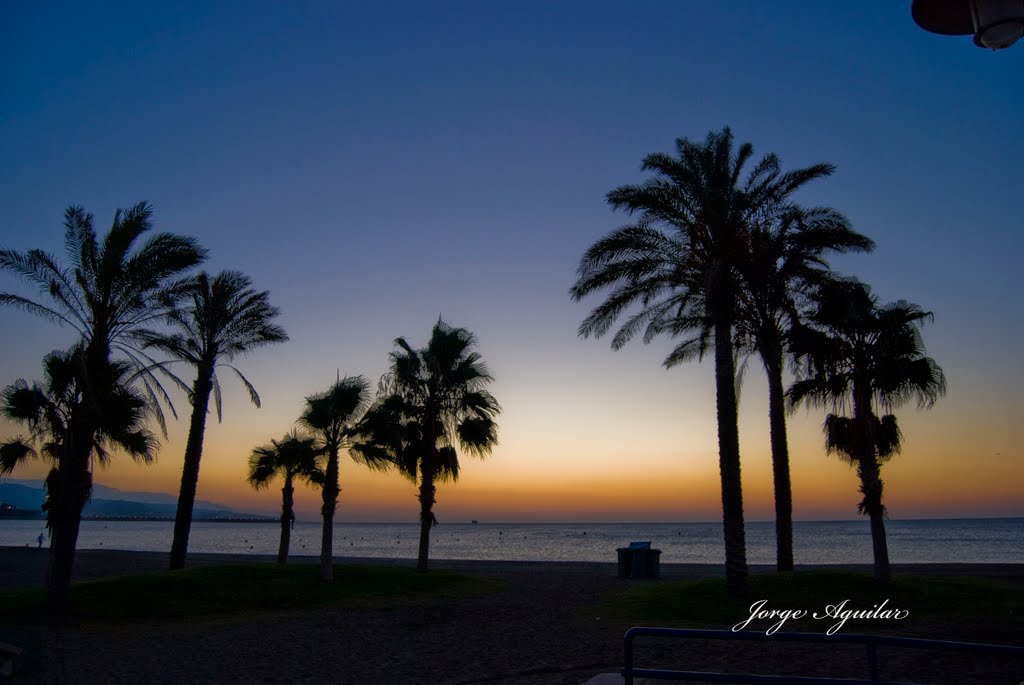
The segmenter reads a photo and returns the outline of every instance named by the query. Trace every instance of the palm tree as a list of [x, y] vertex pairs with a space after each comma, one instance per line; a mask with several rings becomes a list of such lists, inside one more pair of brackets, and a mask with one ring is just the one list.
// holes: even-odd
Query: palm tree
[[[111, 459], [111, 449], [117, 449], [144, 463], [153, 462], [157, 443], [153, 435], [146, 429], [145, 420], [149, 408], [147, 400], [128, 383], [129, 365], [124, 362], [112, 362], [104, 373], [93, 375], [93, 382], [103, 384], [96, 388], [95, 403], [85, 403], [83, 375], [84, 350], [80, 345], [68, 351], [53, 351], [43, 359], [45, 382], [30, 385], [24, 380], [19, 380], [5, 388], [0, 396], [3, 415], [8, 419], [25, 425], [30, 433], [0, 443], [0, 475], [8, 475], [28, 460], [41, 457], [51, 462], [52, 467], [45, 482], [47, 487], [47, 527], [51, 530], [50, 569], [63, 568], [63, 559], [53, 559], [64, 551], [60, 544], [68, 533], [56, 525], [68, 519], [70, 507], [77, 507], [79, 514], [91, 494], [93, 462], [105, 464]], [[68, 461], [77, 453], [67, 448], [74, 439], [73, 426], [87, 421], [94, 426], [88, 457], [86, 477], [72, 481], [67, 475], [76, 465]], [[62, 592], [50, 596], [54, 610], [63, 609], [65, 597]], [[61, 484], [76, 481], [80, 489], [73, 494], [61, 489]], [[79, 515], [75, 520], [74, 532], [77, 536]]]
[[56, 468], [60, 464], [63, 453], [63, 445], [73, 418], [72, 414], [79, 405], [81, 392], [76, 380], [80, 349], [67, 352], [54, 351], [44, 357], [43, 364], [45, 381], [43, 385], [34, 382], [31, 386], [22, 378], [5, 388], [0, 396], [0, 401], [5, 418], [25, 425], [29, 430], [29, 438], [17, 437], [0, 443], [0, 474], [8, 475], [28, 460], [43, 457], [49, 460]]
[[340, 378], [324, 392], [306, 397], [304, 410], [298, 423], [316, 436], [319, 450], [326, 456], [322, 486], [322, 514], [323, 520], [320, 567], [320, 580], [326, 582], [333, 581], [333, 520], [340, 491], [339, 478], [339, 456], [341, 449], [350, 449], [357, 423], [370, 403], [368, 382], [360, 376]]
[[317, 468], [317, 452], [313, 438], [305, 437], [293, 432], [285, 435], [281, 441], [271, 440], [270, 444], [254, 448], [250, 456], [248, 481], [254, 489], [266, 488], [276, 475], [280, 474], [284, 479], [282, 494], [281, 535], [277, 562], [283, 564], [287, 562], [290, 540], [290, 531], [294, 524], [293, 502], [294, 482], [295, 478], [304, 478], [311, 482], [315, 482], [324, 476]]
[[[89, 410], [82, 406], [82, 386], [81, 382], [82, 348], [77, 346], [68, 351], [54, 351], [43, 357], [44, 384], [34, 383], [30, 386], [23, 378], [6, 387], [0, 395], [0, 406], [5, 418], [25, 425], [30, 432], [27, 438], [19, 436], [0, 443], [0, 475], [7, 475], [28, 460], [41, 457], [47, 459], [59, 469], [67, 452], [63, 449], [76, 413]], [[100, 464], [107, 464], [111, 457], [110, 448], [119, 449], [135, 459], [148, 464], [153, 460], [157, 443], [154, 436], [145, 428], [145, 416], [148, 409], [148, 401], [124, 381], [130, 375], [128, 364], [114, 361], [106, 378], [111, 384], [100, 398], [103, 403], [96, 415], [97, 429], [91, 455]]]
[[363, 440], [353, 449], [371, 464], [393, 463], [401, 473], [419, 486], [420, 530], [417, 571], [427, 572], [430, 530], [437, 521], [431, 509], [435, 503], [436, 483], [457, 480], [459, 473], [457, 445], [474, 456], [483, 457], [497, 444], [497, 425], [494, 418], [501, 411], [497, 401], [484, 387], [493, 380], [479, 353], [472, 350], [476, 338], [465, 328], [452, 328], [439, 319], [425, 348], [416, 350], [403, 337], [394, 340], [398, 350], [392, 352], [389, 372], [382, 379], [377, 402], [367, 415], [360, 430]]
[[48, 585], [51, 606], [58, 612], [65, 608], [66, 591], [70, 583], [81, 512], [90, 483], [90, 457], [101, 429], [104, 394], [110, 391], [113, 375], [112, 354], [119, 353], [129, 361], [162, 428], [164, 425], [156, 398], [167, 397], [148, 364], [139, 358], [131, 336], [147, 324], [162, 317], [181, 292], [179, 277], [205, 259], [205, 253], [193, 239], [165, 233], [155, 234], [139, 247], [135, 243], [152, 228], [152, 210], [148, 204], [140, 203], [127, 210], [117, 210], [110, 230], [101, 243], [96, 236], [92, 217], [79, 207], [69, 207], [65, 213], [65, 244], [71, 267], [64, 267], [51, 255], [37, 248], [26, 252], [0, 249], [0, 269], [11, 272], [39, 290], [40, 300], [14, 293], [0, 293], [0, 304], [15, 306], [74, 329], [79, 332], [82, 362], [78, 378], [81, 406], [90, 410], [74, 413], [62, 446], [64, 467], [51, 474], [48, 491], [53, 507], [50, 512], [52, 538]]
[[741, 346], [759, 354], [768, 379], [770, 440], [772, 457], [777, 548], [777, 570], [793, 571], [792, 502], [783, 378], [786, 332], [798, 321], [797, 313], [808, 292], [830, 274], [825, 256], [829, 252], [870, 251], [875, 245], [870, 239], [852, 230], [846, 218], [833, 209], [821, 207], [804, 208], [791, 203], [789, 196], [808, 182], [831, 175], [835, 167], [827, 164], [818, 164], [786, 175], [780, 181], [777, 196], [750, 226], [749, 247], [741, 266], [742, 284], [738, 325]]
[[612, 348], [619, 349], [643, 329], [645, 343], [664, 333], [684, 339], [663, 362], [668, 367], [703, 356], [714, 343], [717, 419], [727, 582], [730, 594], [740, 597], [746, 593], [747, 571], [739, 448], [734, 334], [743, 287], [741, 268], [749, 250], [751, 226], [765, 210], [775, 206], [805, 178], [814, 174], [805, 170], [782, 174], [777, 156], [765, 155], [744, 177], [744, 170], [754, 151], [748, 142], [734, 149], [732, 132], [728, 128], [708, 134], [703, 144], [680, 138], [676, 140], [676, 155], [657, 153], [646, 156], [640, 168], [657, 175], [643, 184], [622, 186], [607, 193], [608, 204], [639, 217], [637, 221], [615, 230], [591, 246], [581, 259], [571, 297], [578, 301], [592, 293], [611, 289], [604, 302], [595, 308], [578, 328], [580, 337], [604, 336], [627, 309], [638, 304], [640, 309], [626, 318], [612, 339]]
[[[857, 509], [870, 517], [875, 577], [885, 583], [891, 577], [884, 522], [886, 509], [882, 503], [883, 486], [879, 467], [900, 450], [901, 434], [894, 414], [877, 415], [915, 399], [920, 408], [929, 408], [947, 390], [942, 369], [926, 354], [919, 327], [933, 315], [914, 304], [902, 300], [882, 306], [866, 285], [855, 281], [840, 281], [824, 284], [816, 299], [816, 306], [806, 326], [798, 326], [791, 334], [790, 349], [806, 375], [791, 386], [786, 395], [792, 408], [804, 401], [831, 409], [824, 423], [827, 453], [836, 453], [857, 468], [863, 498]], [[852, 409], [852, 417], [841, 414]]]
[[199, 473], [210, 395], [214, 396], [218, 422], [222, 415], [221, 389], [216, 373], [218, 365], [231, 369], [245, 386], [254, 405], [260, 407], [260, 399], [254, 387], [237, 368], [228, 363], [235, 357], [266, 345], [288, 340], [285, 330], [272, 322], [280, 310], [270, 305], [268, 291], [255, 291], [248, 276], [236, 271], [224, 271], [213, 277], [204, 272], [197, 275], [186, 286], [185, 306], [171, 308], [166, 317], [177, 332], [166, 334], [145, 330], [138, 337], [147, 349], [157, 349], [196, 368], [196, 377], [191, 387], [186, 389], [193, 407], [185, 453], [170, 559], [171, 570], [184, 568]]

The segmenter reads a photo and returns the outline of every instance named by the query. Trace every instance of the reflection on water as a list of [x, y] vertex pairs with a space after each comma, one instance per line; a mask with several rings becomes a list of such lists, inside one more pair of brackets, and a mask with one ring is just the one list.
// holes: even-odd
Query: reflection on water
[[[443, 524], [435, 528], [431, 537], [431, 558], [445, 559], [573, 561], [614, 561], [616, 548], [635, 540], [651, 540], [662, 552], [662, 563], [723, 563], [724, 557], [721, 523], [538, 524], [481, 524]], [[894, 563], [966, 562], [1024, 563], [1024, 519], [964, 519], [950, 520], [888, 521], [887, 526], [890, 555]], [[872, 557], [868, 521], [797, 522], [794, 527], [795, 560], [804, 564], [870, 563]], [[335, 523], [334, 546], [336, 556], [416, 558], [419, 524], [350, 523]], [[276, 554], [280, 531], [278, 523], [243, 524], [193, 522], [188, 551], [235, 553]], [[169, 551], [174, 522], [83, 521], [78, 548]], [[756, 522], [746, 524], [748, 562], [758, 564], [775, 563], [774, 523]], [[35, 545], [35, 539], [44, 527], [42, 521], [0, 520], [0, 545]], [[292, 531], [291, 554], [319, 555], [320, 523], [299, 522]]]

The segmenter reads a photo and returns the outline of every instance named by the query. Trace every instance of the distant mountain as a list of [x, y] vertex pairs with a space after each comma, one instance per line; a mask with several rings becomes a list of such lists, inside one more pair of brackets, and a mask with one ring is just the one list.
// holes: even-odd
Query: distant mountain
[[[152, 492], [126, 491], [99, 484], [94, 484], [92, 490], [92, 500], [118, 500], [149, 504], [177, 504], [177, 497], [168, 493]], [[0, 480], [0, 493], [4, 492], [4, 486], [11, 485], [21, 486], [30, 490], [37, 492], [39, 506], [45, 499], [45, 495], [43, 482], [39, 480], [21, 479]], [[221, 510], [230, 510], [226, 505], [208, 501], [195, 500], [195, 508]], [[0, 501], [5, 501], [4, 497], [0, 495]]]
[[[123, 500], [148, 504], [168, 504], [176, 506], [177, 502], [177, 496], [165, 493], [149, 492], [123, 491], [119, 489], [97, 484], [93, 486], [93, 499]], [[196, 500], [194, 506], [197, 508], [227, 510], [226, 506], [215, 502]]]
[[[83, 510], [83, 515], [92, 517], [161, 518], [173, 519], [176, 513], [177, 500], [175, 496], [163, 493], [125, 491], [97, 484], [93, 486], [92, 497]], [[12, 505], [22, 512], [29, 511], [41, 513], [41, 507], [46, 499], [42, 481], [8, 479], [0, 482], [0, 503]], [[251, 518], [265, 518], [261, 515], [242, 513], [215, 502], [196, 500], [193, 515], [194, 519]]]
[[0, 481], [0, 501], [14, 506], [22, 510], [33, 510], [38, 511], [45, 500], [45, 494], [41, 487], [30, 487], [19, 482], [5, 481]]

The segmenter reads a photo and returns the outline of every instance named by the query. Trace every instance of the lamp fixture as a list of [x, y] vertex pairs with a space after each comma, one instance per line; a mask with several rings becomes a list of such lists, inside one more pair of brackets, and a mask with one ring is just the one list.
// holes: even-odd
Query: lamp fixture
[[912, 0], [911, 12], [914, 21], [922, 28], [930, 32], [946, 35], [962, 35], [973, 34], [975, 44], [980, 47], [996, 50], [1008, 48], [1024, 36], [1024, 0]]

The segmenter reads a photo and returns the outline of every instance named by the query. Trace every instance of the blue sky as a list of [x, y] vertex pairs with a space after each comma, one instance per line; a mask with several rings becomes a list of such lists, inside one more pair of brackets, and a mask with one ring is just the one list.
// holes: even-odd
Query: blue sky
[[[969, 39], [932, 36], [912, 24], [908, 2], [608, 3], [7, 3], [0, 12], [0, 246], [62, 251], [61, 213], [68, 204], [83, 204], [105, 230], [115, 209], [144, 199], [154, 203], [158, 228], [196, 236], [212, 253], [207, 269], [241, 268], [280, 305], [292, 342], [240, 362], [264, 395], [264, 410], [250, 408], [238, 387], [228, 394], [224, 426], [213, 428], [203, 465], [213, 476], [200, 495], [230, 497], [249, 448], [290, 428], [302, 396], [327, 385], [337, 370], [378, 378], [394, 337], [424, 340], [438, 315], [475, 331], [498, 379], [493, 391], [504, 406], [502, 445], [490, 461], [467, 471], [459, 497], [507, 498], [507, 515], [589, 516], [597, 505], [563, 511], [561, 491], [582, 473], [595, 479], [583, 489], [606, 494], [608, 517], [624, 516], [613, 493], [630, 475], [677, 478], [680, 502], [700, 490], [703, 509], [650, 509], [634, 515], [715, 517], [713, 391], [710, 366], [665, 371], [658, 367], [667, 343], [610, 352], [605, 341], [578, 341], [574, 330], [593, 302], [571, 303], [566, 294], [583, 249], [626, 219], [609, 211], [602, 198], [613, 186], [640, 181], [639, 162], [646, 153], [671, 150], [676, 136], [698, 138], [727, 124], [760, 153], [776, 152], [790, 168], [827, 159], [839, 167], [833, 178], [808, 188], [804, 201], [835, 206], [879, 244], [875, 254], [834, 260], [838, 267], [871, 283], [883, 299], [908, 298], [937, 313], [925, 341], [950, 378], [950, 396], [928, 415], [906, 410], [906, 476], [894, 461], [892, 496], [926, 469], [934, 446], [963, 441], [938, 463], [955, 465], [950, 480], [906, 503], [924, 513], [982, 511], [948, 501], [953, 483], [974, 473], [973, 503], [1022, 462], [1019, 395], [1024, 373], [1018, 350], [1024, 335], [1018, 269], [1023, 255], [1019, 158], [1024, 145], [1023, 45], [996, 54], [973, 47]], [[0, 311], [0, 383], [37, 375], [42, 353], [70, 342], [70, 333], [11, 310]], [[857, 498], [850, 470], [820, 455], [819, 415], [794, 417], [795, 469], [806, 459], [807, 483], [847, 493], [849, 501], [800, 509], [806, 518], [848, 512]], [[766, 407], [758, 365], [751, 364], [741, 417], [750, 499], [765, 509]], [[112, 485], [172, 489], [183, 443], [173, 431], [156, 468], [117, 467], [106, 476]], [[365, 491], [409, 488], [366, 475]], [[1024, 513], [1010, 504], [1019, 489], [996, 496], [1001, 513]], [[367, 494], [365, 515], [386, 517]], [[18, 286], [0, 274], [0, 289]]]

